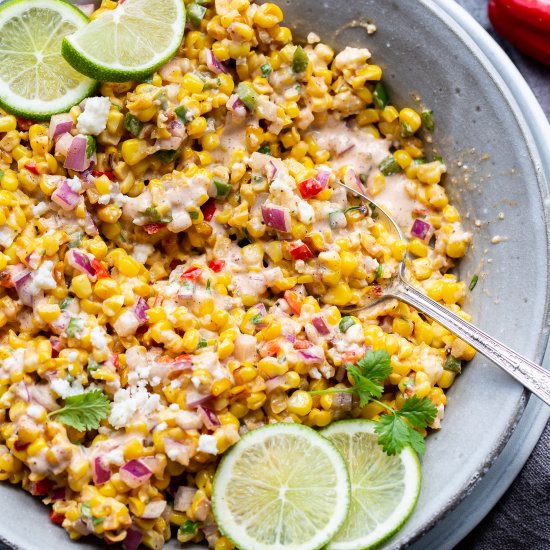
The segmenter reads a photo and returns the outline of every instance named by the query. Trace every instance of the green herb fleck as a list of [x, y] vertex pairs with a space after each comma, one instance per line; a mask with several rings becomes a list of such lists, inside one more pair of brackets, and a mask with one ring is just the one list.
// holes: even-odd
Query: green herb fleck
[[87, 135], [87, 137], [86, 156], [89, 158], [93, 156], [96, 151], [97, 147], [96, 145], [96, 141], [94, 137], [90, 135]]
[[351, 316], [345, 316], [343, 317], [342, 317], [339, 323], [339, 328], [342, 333], [346, 333], [349, 328], [353, 325], [357, 323], [356, 322]]
[[197, 3], [192, 3], [187, 6], [187, 16], [190, 22], [194, 25], [200, 25], [200, 24], [206, 13], [206, 7], [202, 6]]
[[422, 124], [425, 129], [430, 132], [434, 131], [435, 126], [435, 122], [433, 116], [433, 112], [431, 109], [427, 109], [422, 111], [421, 116]]
[[197, 345], [197, 349], [201, 349], [207, 347], [208, 343], [206, 339], [201, 337]]
[[219, 198], [225, 198], [229, 193], [232, 189], [231, 185], [225, 182], [218, 180], [213, 180], [213, 183], [216, 189], [217, 195], [215, 195]]
[[78, 317], [71, 317], [71, 318], [67, 327], [66, 330], [67, 335], [72, 338], [76, 337], [83, 329], [83, 320]]
[[197, 220], [199, 217], [199, 213], [196, 211], [193, 211], [189, 212], [189, 215], [192, 220]]
[[451, 355], [449, 355], [446, 360], [444, 366], [444, 370], [446, 370], [452, 372], [456, 374], [461, 374], [462, 368], [461, 364], [461, 360]]
[[252, 87], [251, 85], [244, 82], [240, 82], [237, 88], [237, 94], [245, 106], [249, 111], [254, 112], [258, 104], [259, 97], [256, 91]]
[[186, 520], [180, 525], [179, 530], [182, 534], [189, 535], [193, 535], [197, 533], [199, 524], [198, 522], [194, 522], [190, 520]]
[[90, 504], [84, 503], [82, 504], [81, 505], [81, 509], [82, 515], [92, 522], [93, 526], [95, 527], [102, 523], [105, 519], [105, 517], [95, 517], [91, 512]]
[[375, 280], [379, 279], [382, 275], [383, 271], [383, 264], [379, 264], [376, 271], [375, 276]]
[[258, 152], [264, 154], [268, 155], [272, 155], [271, 149], [270, 145], [266, 144], [259, 148]]
[[269, 78], [268, 77], [272, 71], [272, 66], [268, 63], [264, 64], [260, 67], [262, 77], [267, 78]]
[[479, 276], [476, 274], [475, 273], [471, 280], [469, 286], [469, 290], [472, 291], [473, 291], [477, 284], [479, 279]]
[[387, 91], [384, 85], [380, 82], [378, 82], [375, 87], [373, 94], [373, 100], [377, 108], [381, 110], [387, 106], [389, 100], [389, 96]]
[[154, 153], [154, 156], [159, 159], [162, 163], [167, 164], [172, 162], [175, 161], [177, 156], [178, 156], [179, 152], [178, 150], [159, 150]]
[[135, 136], [139, 136], [143, 128], [143, 123], [136, 118], [135, 116], [130, 113], [126, 113], [124, 120], [124, 126], [131, 134]]
[[94, 390], [94, 391], [67, 397], [63, 407], [49, 413], [48, 417], [55, 416], [57, 420], [80, 431], [97, 429], [101, 421], [108, 416], [110, 408], [110, 403], [108, 397], [100, 390]]
[[90, 356], [88, 359], [87, 368], [88, 372], [92, 373], [102, 367], [102, 364], [98, 362], [92, 357]]
[[152, 207], [148, 207], [145, 211], [139, 213], [146, 216], [153, 222], [158, 223], [162, 223], [166, 224], [171, 222], [173, 219], [171, 212], [168, 212], [162, 215], [159, 212], [156, 208]]
[[73, 299], [69, 297], [65, 297], [60, 303], [59, 306], [62, 311], [66, 309], [72, 300]]
[[386, 176], [394, 175], [401, 172], [401, 168], [397, 162], [393, 155], [390, 155], [384, 159], [379, 165], [379, 170]]
[[404, 122], [402, 124], [402, 128], [401, 133], [402, 137], [410, 137], [414, 135], [414, 132], [408, 123]]
[[292, 71], [295, 73], [300, 73], [304, 72], [307, 68], [309, 63], [309, 59], [307, 55], [301, 46], [297, 46], [294, 52], [292, 62]]
[[83, 239], [84, 235], [85, 234], [78, 232], [80, 233], [75, 233], [72, 237], [71, 241], [67, 244], [70, 249], [78, 247], [81, 243]]
[[263, 316], [260, 314], [255, 314], [250, 320], [250, 321], [253, 325], [257, 325], [261, 323], [263, 319]]
[[183, 105], [179, 105], [174, 111], [174, 112], [179, 119], [183, 122], [187, 122], [187, 117], [189, 112], [187, 108]]

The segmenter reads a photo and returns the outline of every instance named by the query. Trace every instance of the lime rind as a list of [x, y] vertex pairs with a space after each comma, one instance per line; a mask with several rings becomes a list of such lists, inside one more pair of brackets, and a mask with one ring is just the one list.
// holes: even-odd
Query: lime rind
[[296, 550], [316, 550], [324, 547], [342, 526], [347, 516], [350, 499], [349, 477], [345, 463], [333, 444], [310, 428], [295, 424], [278, 423], [259, 428], [247, 433], [222, 459], [215, 475], [212, 502], [214, 515], [221, 532], [242, 550], [260, 550], [287, 547]]
[[115, 9], [105, 12], [87, 26], [70, 36], [64, 38], [61, 48], [62, 55], [76, 70], [83, 74], [101, 81], [140, 81], [151, 75], [154, 71], [168, 61], [179, 48], [184, 35], [186, 15], [183, 2], [178, 0], [127, 0]]
[[0, 4], [0, 106], [7, 111], [21, 117], [37, 120], [48, 120], [52, 114], [66, 111], [92, 93], [97, 85], [96, 81], [80, 74], [69, 65], [60, 54], [61, 42], [64, 36], [73, 32], [86, 25], [89, 19], [77, 8], [63, 0], [49, 0], [39, 3], [32, 0], [9, 0]]
[[[378, 443], [375, 431], [376, 423], [368, 420], [355, 419], [335, 422], [320, 433], [333, 441], [347, 463], [351, 478], [352, 498], [348, 519], [342, 528], [327, 546], [327, 550], [363, 550], [377, 548], [397, 533], [412, 514], [419, 496], [421, 484], [421, 471], [418, 456], [411, 447], [406, 447], [399, 455], [393, 456], [386, 455]], [[353, 447], [362, 435], [362, 453], [353, 453]]]

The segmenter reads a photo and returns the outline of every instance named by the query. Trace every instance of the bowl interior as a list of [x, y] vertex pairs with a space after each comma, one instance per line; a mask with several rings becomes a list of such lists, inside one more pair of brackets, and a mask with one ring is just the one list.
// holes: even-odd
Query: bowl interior
[[[525, 124], [509, 92], [502, 88], [498, 78], [457, 26], [429, 0], [347, 0], [338, 2], [321, 0], [279, 0], [289, 26], [301, 39], [313, 31], [336, 49], [349, 45], [369, 47], [375, 60], [384, 70], [384, 79], [392, 99], [398, 106], [421, 105], [433, 109], [436, 122], [434, 149], [443, 156], [447, 165], [446, 187], [448, 193], [463, 215], [466, 228], [474, 234], [473, 245], [467, 257], [456, 269], [466, 283], [477, 273], [481, 279], [464, 306], [479, 326], [530, 358], [540, 359], [544, 339], [541, 335], [548, 316], [548, 236], [541, 192], [545, 177], [537, 167], [537, 155]], [[449, 392], [445, 419], [441, 431], [430, 436], [423, 462], [423, 487], [419, 503], [412, 517], [402, 530], [385, 548], [394, 548], [417, 538], [468, 492], [494, 459], [508, 437], [524, 406], [525, 397], [521, 386], [479, 355], [466, 369]], [[27, 549], [55, 548], [62, 550], [74, 548], [64, 531], [52, 525], [42, 504], [20, 490], [0, 484], [0, 512], [3, 518], [0, 534], [11, 545]], [[366, 32], [366, 22], [374, 22], [379, 30], [371, 36]], [[80, 548], [98, 548], [93, 543], [79, 543]]]

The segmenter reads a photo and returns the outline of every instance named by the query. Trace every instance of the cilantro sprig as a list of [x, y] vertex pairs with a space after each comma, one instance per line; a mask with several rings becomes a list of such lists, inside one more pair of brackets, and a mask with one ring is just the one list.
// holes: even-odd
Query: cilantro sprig
[[63, 407], [49, 413], [48, 417], [55, 416], [57, 420], [80, 431], [97, 429], [99, 427], [101, 420], [105, 419], [109, 413], [110, 407], [110, 402], [107, 396], [100, 390], [95, 390], [90, 392], [67, 397]]
[[385, 350], [368, 351], [356, 364], [346, 363], [345, 366], [353, 381], [353, 385], [348, 388], [333, 388], [310, 391], [310, 395], [317, 395], [335, 393], [350, 393], [358, 396], [360, 408], [364, 407], [370, 402], [374, 402], [386, 410], [387, 414], [382, 415], [376, 426], [375, 431], [379, 437], [378, 441], [388, 455], [398, 454], [405, 446], [409, 445], [418, 453], [422, 454], [425, 449], [424, 438], [415, 429], [423, 429], [432, 423], [437, 413], [437, 409], [428, 397], [420, 399], [416, 396], [407, 399], [400, 410], [396, 410], [376, 398], [383, 396], [384, 382], [392, 370], [390, 356]]

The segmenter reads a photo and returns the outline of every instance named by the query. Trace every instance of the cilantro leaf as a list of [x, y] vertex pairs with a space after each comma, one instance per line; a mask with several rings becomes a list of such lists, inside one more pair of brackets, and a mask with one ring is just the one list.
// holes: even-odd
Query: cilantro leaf
[[357, 362], [357, 364], [361, 369], [363, 376], [381, 382], [387, 378], [392, 371], [391, 362], [391, 358], [387, 351], [383, 350], [369, 351], [364, 357]]
[[360, 407], [364, 407], [368, 404], [370, 397], [379, 397], [382, 395], [383, 389], [382, 385], [375, 381], [363, 376], [360, 370], [357, 366], [351, 364], [347, 364], [346, 367], [354, 381], [353, 389], [360, 399]]
[[422, 454], [425, 450], [424, 437], [413, 428], [424, 428], [432, 423], [437, 413], [437, 409], [428, 398], [419, 399], [417, 396], [413, 396], [406, 400], [402, 408], [393, 412], [382, 416], [378, 422], [375, 431], [379, 437], [379, 444], [381, 444], [385, 452], [390, 455], [398, 454], [406, 445], [410, 445], [417, 453]]
[[90, 392], [72, 396], [65, 398], [65, 406], [49, 413], [48, 417], [55, 416], [57, 420], [80, 431], [96, 429], [99, 427], [100, 421], [107, 417], [110, 409], [110, 402], [107, 396], [100, 390]]

